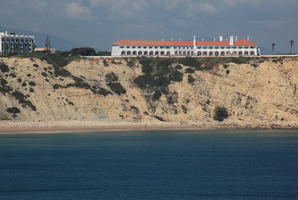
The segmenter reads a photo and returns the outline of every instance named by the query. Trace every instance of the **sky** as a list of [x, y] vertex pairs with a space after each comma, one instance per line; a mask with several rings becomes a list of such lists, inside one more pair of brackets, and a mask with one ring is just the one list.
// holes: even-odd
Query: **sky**
[[250, 39], [265, 49], [270, 50], [272, 43], [276, 43], [276, 52], [289, 52], [290, 47], [289, 40], [295, 40], [294, 51], [298, 53], [298, 0], [1, 0], [0, 13], [0, 26], [16, 29], [30, 31], [45, 34], [53, 35], [72, 42], [80, 46], [89, 46], [99, 50], [110, 50], [112, 43], [121, 40], [180, 40], [192, 40], [194, 35], [199, 39], [212, 39], [221, 35], [227, 37], [230, 35], [236, 35], [240, 38], [245, 38], [249, 35]]

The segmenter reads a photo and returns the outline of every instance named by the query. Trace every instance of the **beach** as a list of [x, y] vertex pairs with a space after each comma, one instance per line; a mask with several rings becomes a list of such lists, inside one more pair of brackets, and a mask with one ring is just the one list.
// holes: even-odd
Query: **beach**
[[5, 121], [1, 121], [0, 126], [0, 134], [15, 133], [36, 133], [63, 132], [73, 131], [71, 132], [95, 131], [120, 130], [156, 130], [193, 129], [293, 129], [298, 130], [298, 123], [296, 122], [279, 123], [269, 122], [245, 122], [241, 121], [237, 122], [233, 121], [229, 122], [214, 122], [210, 121], [193, 123], [177, 122], [142, 122], [120, 121], [81, 121], [71, 120], [69, 121]]

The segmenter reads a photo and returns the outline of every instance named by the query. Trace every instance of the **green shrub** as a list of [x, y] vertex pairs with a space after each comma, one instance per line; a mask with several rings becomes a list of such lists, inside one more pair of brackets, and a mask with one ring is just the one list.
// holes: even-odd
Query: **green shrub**
[[10, 71], [9, 67], [3, 63], [0, 63], [0, 68], [1, 72], [5, 73]]
[[232, 57], [231, 59], [230, 57], [230, 62], [232, 62], [236, 64], [244, 64], [249, 63], [247, 62], [251, 59], [247, 57]]
[[153, 72], [153, 70], [154, 58], [142, 57], [139, 61], [142, 66], [142, 72], [146, 74], [149, 74]]
[[152, 86], [154, 80], [153, 76], [149, 75], [141, 75], [134, 79], [134, 83], [138, 85], [138, 87], [141, 87], [139, 88], [144, 89], [148, 87]]
[[2, 94], [6, 94], [12, 91], [12, 88], [6, 84], [8, 84], [8, 82], [6, 80], [1, 77], [0, 78], [0, 85], [1, 83], [0, 87], [0, 91]]
[[93, 48], [87, 47], [83, 47], [79, 48], [75, 48], [71, 49], [70, 53], [75, 56], [95, 56], [97, 54], [95, 50]]
[[117, 82], [119, 79], [117, 75], [113, 72], [109, 72], [111, 73], [106, 74], [105, 79], [106, 77], [106, 81], [107, 83], [112, 82]]
[[178, 70], [180, 70], [184, 68], [180, 65], [178, 65], [174, 68]]
[[185, 71], [185, 73], [195, 73], [195, 70], [191, 68], [187, 68]]
[[170, 81], [168, 77], [155, 77], [155, 79], [153, 82], [149, 83], [150, 86], [153, 87], [151, 86], [156, 87], [165, 87], [169, 85], [170, 83]]
[[132, 68], [136, 65], [135, 64], [132, 60], [128, 60], [127, 62], [127, 66], [131, 68]]
[[187, 114], [188, 110], [188, 108], [184, 105], [180, 106], [182, 107], [184, 113]]
[[152, 100], [157, 101], [161, 98], [162, 94], [158, 89], [157, 91], [155, 91], [152, 97]]
[[36, 86], [36, 83], [32, 81], [30, 81], [29, 84], [31, 86]]
[[130, 106], [131, 110], [137, 114], [141, 113], [140, 112], [139, 109], [135, 106]]
[[167, 121], [165, 119], [161, 117], [156, 115], [152, 115], [152, 117], [153, 117], [160, 121], [165, 122]]
[[99, 88], [92, 89], [92, 92], [96, 94], [100, 94], [101, 95], [106, 96], [113, 93], [111, 93], [111, 92], [106, 90], [106, 89], [98, 87]]
[[33, 105], [31, 101], [27, 100], [27, 97], [22, 93], [18, 91], [14, 91], [11, 95], [15, 97], [19, 102], [19, 103], [23, 105], [23, 107], [27, 107], [27, 106], [31, 108], [34, 112], [35, 111], [37, 110], [35, 106]]
[[109, 64], [104, 58], [103, 63], [106, 68], [107, 66], [108, 68]]
[[223, 68], [224, 67], [226, 69], [230, 66], [228, 64], [224, 64]]
[[62, 69], [57, 69], [56, 71], [55, 69], [55, 74], [56, 76], [69, 77], [72, 75], [68, 70]]
[[33, 64], [33, 67], [38, 68], [39, 68], [39, 65], [37, 64]]
[[223, 107], [219, 107], [219, 106], [215, 108], [214, 113], [213, 119], [217, 121], [221, 121], [220, 122], [224, 121], [225, 118], [226, 120], [229, 116], [229, 114], [227, 108]]
[[195, 81], [195, 80], [190, 74], [188, 77], [188, 82], [189, 84], [193, 84]]
[[122, 85], [120, 83], [116, 82], [117, 83], [109, 83], [107, 84], [113, 92], [114, 92], [119, 95], [126, 94], [126, 89], [124, 89]]
[[190, 57], [187, 57], [179, 59], [179, 63], [184, 65], [187, 66], [195, 68], [200, 66], [201, 64], [197, 58]]
[[58, 84], [54, 84], [53, 87], [53, 89], [58, 89], [64, 87], [62, 85]]
[[7, 112], [15, 114], [20, 113], [20, 110], [18, 108], [14, 107], [10, 108], [7, 108]]
[[179, 71], [176, 70], [174, 71], [170, 74], [170, 80], [172, 81], [181, 82], [183, 79], [183, 73], [182, 73]]

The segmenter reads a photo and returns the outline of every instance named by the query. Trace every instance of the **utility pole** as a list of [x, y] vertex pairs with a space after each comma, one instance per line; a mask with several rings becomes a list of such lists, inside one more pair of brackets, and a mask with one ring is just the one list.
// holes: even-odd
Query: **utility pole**
[[46, 37], [45, 46], [47, 53], [50, 53], [51, 45], [50, 40], [48, 34]]

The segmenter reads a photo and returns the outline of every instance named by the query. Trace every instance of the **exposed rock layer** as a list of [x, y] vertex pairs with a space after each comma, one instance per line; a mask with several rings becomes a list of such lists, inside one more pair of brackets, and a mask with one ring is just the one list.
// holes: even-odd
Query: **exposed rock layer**
[[[20, 58], [15, 57], [11, 58], [0, 58], [1, 67], [0, 72], [0, 120], [21, 121], [57, 121], [75, 120], [98, 121], [130, 121], [154, 123], [159, 121], [176, 122], [183, 124], [214, 123], [213, 117], [215, 108], [219, 106], [227, 108], [229, 115], [224, 124], [233, 127], [241, 126], [246, 127], [256, 127], [261, 124], [275, 127], [298, 128], [298, 58], [272, 58], [252, 59], [244, 64], [236, 64], [232, 62], [218, 63], [209, 70], [189, 70], [187, 66], [181, 64], [177, 70], [183, 73], [183, 81], [171, 81], [167, 86], [167, 91], [157, 92], [158, 88], [141, 88], [135, 83], [135, 79], [143, 74], [141, 65], [138, 59], [103, 58], [95, 59], [82, 59], [76, 60], [64, 67], [64, 71], [59, 75], [52, 65], [38, 59]], [[175, 68], [178, 64], [172, 63], [170, 68]]]

